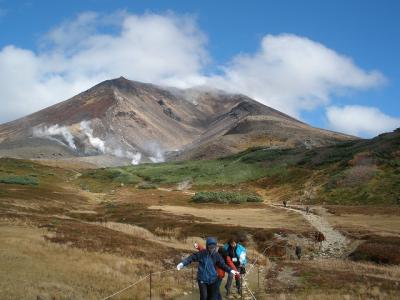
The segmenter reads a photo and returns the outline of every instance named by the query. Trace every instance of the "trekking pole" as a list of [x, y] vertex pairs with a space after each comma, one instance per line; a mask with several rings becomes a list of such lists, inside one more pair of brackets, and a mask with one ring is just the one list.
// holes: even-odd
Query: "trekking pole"
[[149, 294], [150, 300], [152, 299], [152, 273], [150, 270], [149, 279]]
[[258, 290], [260, 287], [260, 270], [259, 265], [257, 265], [258, 275]]

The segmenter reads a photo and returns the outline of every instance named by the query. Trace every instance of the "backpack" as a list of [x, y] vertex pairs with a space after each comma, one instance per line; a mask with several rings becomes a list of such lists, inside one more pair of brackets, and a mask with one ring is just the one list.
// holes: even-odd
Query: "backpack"
[[[245, 266], [247, 263], [247, 257], [246, 248], [242, 245], [238, 243], [237, 244], [235, 253], [238, 259], [239, 259], [240, 265]], [[224, 246], [224, 250], [228, 251], [229, 245], [227, 242]]]

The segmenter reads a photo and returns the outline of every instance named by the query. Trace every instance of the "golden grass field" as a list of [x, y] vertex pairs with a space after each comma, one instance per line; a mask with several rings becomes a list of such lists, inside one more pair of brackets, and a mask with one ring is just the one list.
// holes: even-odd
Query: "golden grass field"
[[246, 227], [261, 228], [285, 228], [291, 230], [299, 230], [303, 231], [312, 230], [312, 229], [306, 220], [296, 213], [288, 211], [281, 211], [280, 209], [269, 206], [265, 206], [261, 208], [235, 208], [235, 205], [226, 207], [211, 207], [203, 206], [203, 207], [162, 205], [164, 206], [150, 206], [149, 209], [159, 209], [177, 215], [192, 215], [198, 217], [207, 218], [211, 223], [220, 224], [226, 224]]

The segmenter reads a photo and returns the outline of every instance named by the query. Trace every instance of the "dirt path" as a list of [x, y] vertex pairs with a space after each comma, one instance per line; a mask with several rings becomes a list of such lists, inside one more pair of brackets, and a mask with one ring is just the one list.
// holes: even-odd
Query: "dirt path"
[[298, 213], [302, 215], [310, 224], [324, 235], [326, 240], [322, 242], [320, 251], [319, 255], [323, 257], [342, 257], [346, 250], [350, 242], [347, 238], [338, 231], [333, 228], [329, 223], [324, 216], [326, 212], [320, 207], [317, 208], [320, 215], [311, 212], [307, 213], [301, 209], [293, 207], [285, 207], [275, 205], [275, 207], [279, 207], [283, 209], [290, 210]]

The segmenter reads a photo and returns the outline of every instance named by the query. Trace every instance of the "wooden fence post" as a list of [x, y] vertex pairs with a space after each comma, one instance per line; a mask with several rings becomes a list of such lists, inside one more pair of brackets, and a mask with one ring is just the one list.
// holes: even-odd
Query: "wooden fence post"
[[240, 275], [240, 296], [242, 300], [243, 298], [243, 277], [241, 273]]
[[150, 270], [149, 283], [149, 292], [150, 300], [152, 299], [152, 273]]

